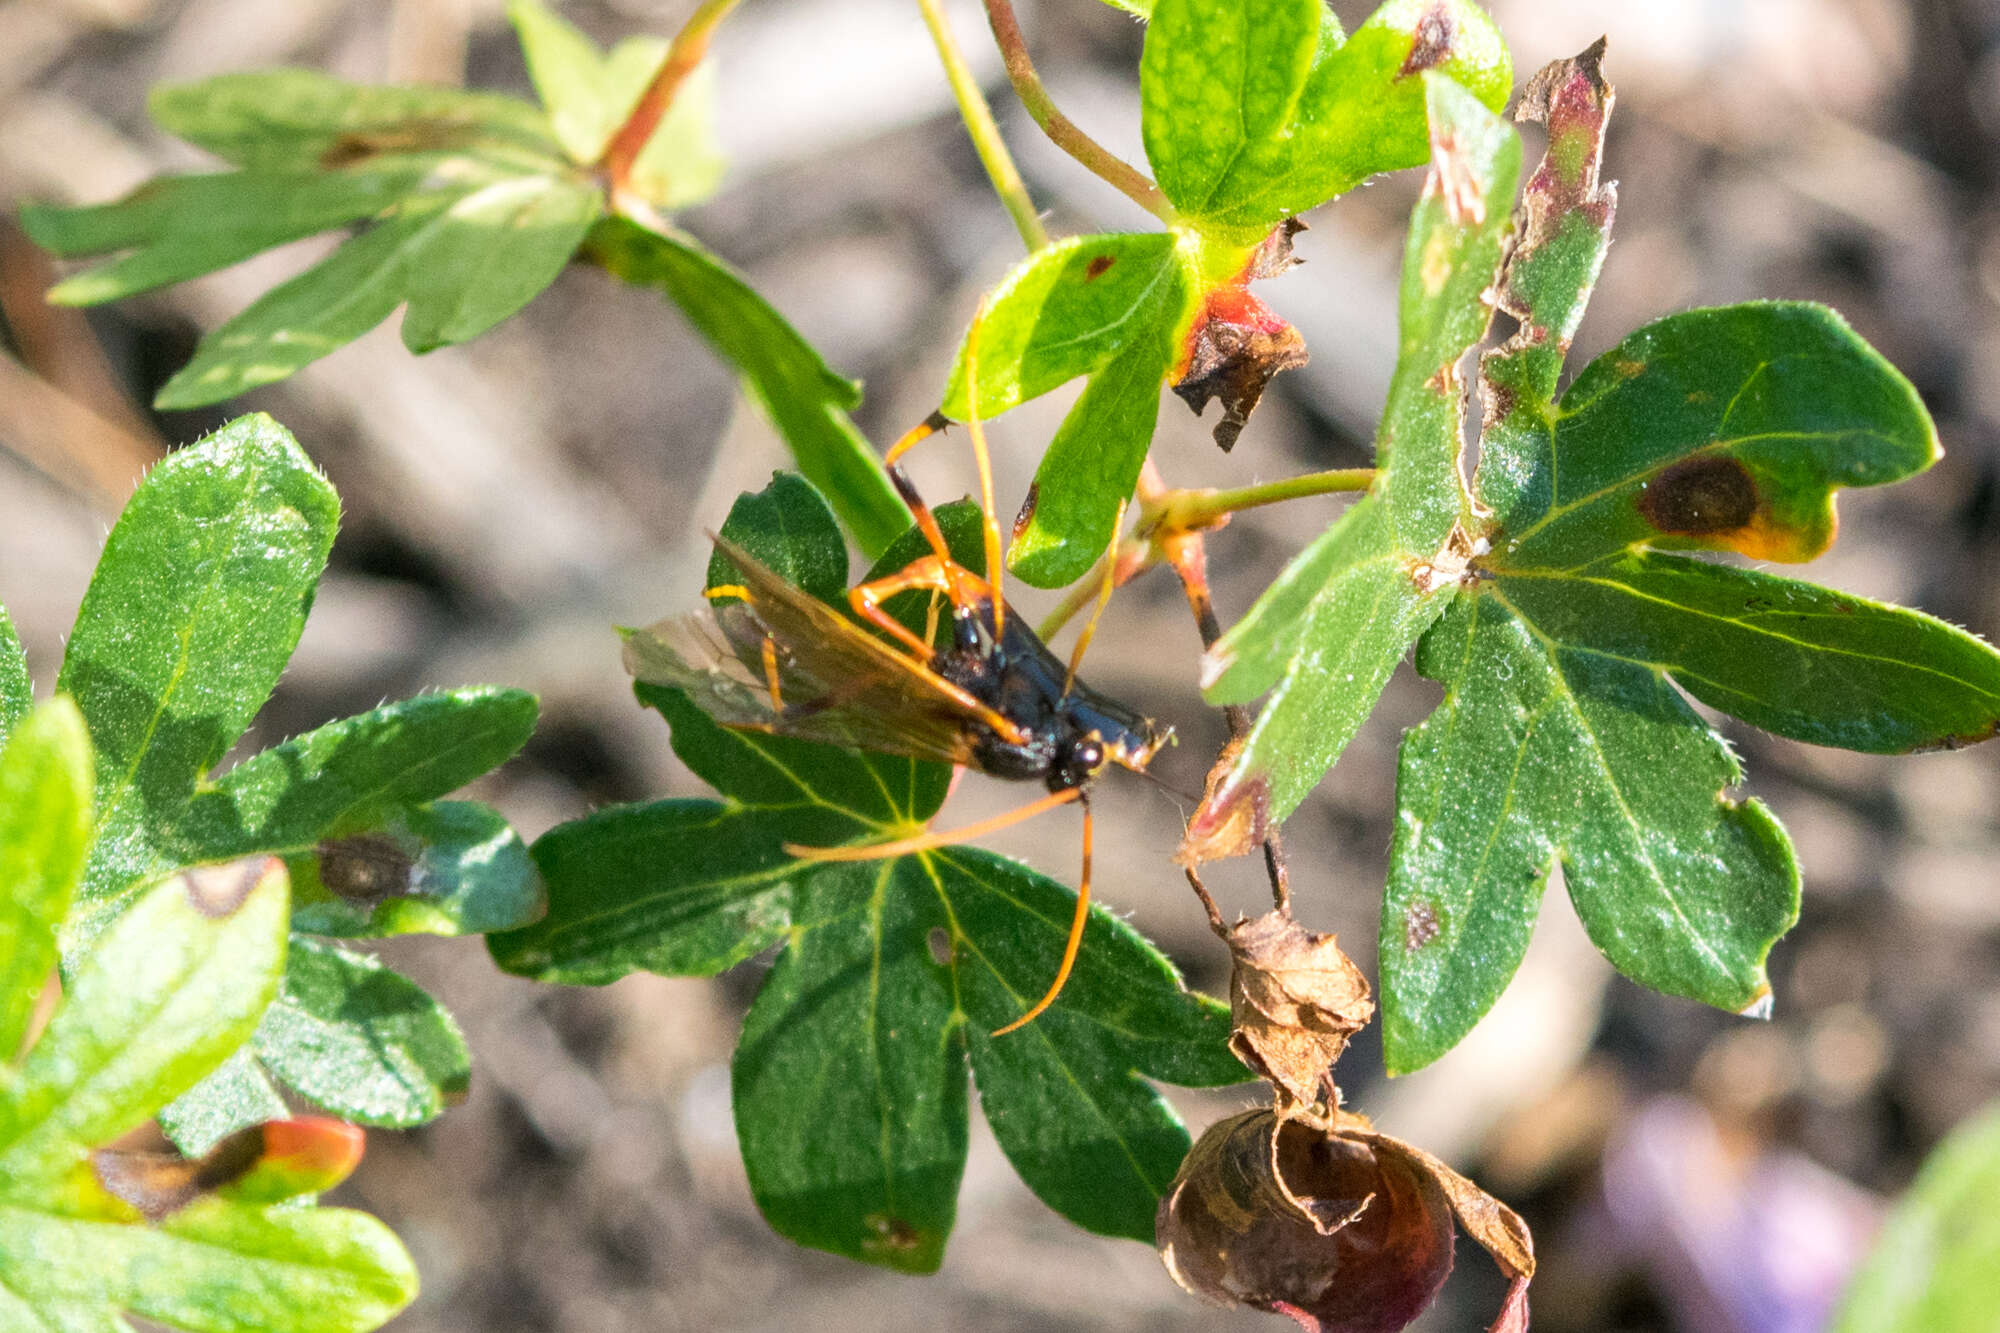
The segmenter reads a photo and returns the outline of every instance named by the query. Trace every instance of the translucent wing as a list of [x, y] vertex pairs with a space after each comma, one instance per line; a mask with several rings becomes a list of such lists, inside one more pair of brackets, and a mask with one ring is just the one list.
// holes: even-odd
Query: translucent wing
[[[732, 543], [717, 537], [716, 545], [740, 570], [749, 600], [722, 605], [709, 612], [669, 618], [645, 629], [627, 632], [624, 652], [626, 668], [641, 681], [681, 688], [719, 724], [950, 763], [971, 762], [971, 729], [982, 723], [958, 689], [871, 635], [816, 598], [789, 583]], [[773, 701], [762, 658], [765, 640], [773, 645], [780, 699]]]

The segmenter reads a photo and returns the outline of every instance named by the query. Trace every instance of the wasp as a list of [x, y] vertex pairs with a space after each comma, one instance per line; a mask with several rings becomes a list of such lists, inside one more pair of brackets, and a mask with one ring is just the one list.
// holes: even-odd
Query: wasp
[[[1047, 794], [1017, 810], [964, 828], [851, 847], [787, 847], [802, 858], [827, 861], [879, 859], [965, 842], [1069, 802], [1083, 813], [1082, 869], [1075, 913], [1055, 979], [1039, 1001], [994, 1036], [1025, 1026], [1052, 1005], [1071, 974], [1089, 915], [1092, 825], [1087, 789], [1109, 766], [1143, 773], [1173, 732], [1077, 680], [1077, 669], [1112, 587], [1108, 559], [1095, 610], [1065, 664], [1006, 602], [996, 584], [954, 559], [934, 515], [895, 461], [908, 447], [944, 425], [935, 415], [899, 441], [886, 458], [888, 471], [931, 551], [897, 572], [850, 589], [851, 617], [795, 585], [725, 538], [711, 534], [716, 547], [738, 571], [742, 582], [709, 588], [713, 616], [674, 618], [627, 638], [627, 665], [640, 680], [683, 688], [719, 724], [958, 765], [1003, 779], [1041, 782]], [[969, 424], [980, 469], [987, 569], [1001, 568], [989, 463], [977, 419]], [[913, 589], [932, 592], [932, 633], [919, 635], [884, 608], [886, 600]], [[936, 634], [939, 608], [949, 607], [948, 635]]]

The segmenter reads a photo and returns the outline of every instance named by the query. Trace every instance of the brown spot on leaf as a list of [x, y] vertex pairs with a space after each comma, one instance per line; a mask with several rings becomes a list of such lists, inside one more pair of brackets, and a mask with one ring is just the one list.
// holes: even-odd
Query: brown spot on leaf
[[268, 873], [283, 873], [283, 863], [273, 856], [253, 856], [222, 864], [194, 867], [182, 872], [180, 877], [188, 900], [197, 912], [211, 919], [225, 918], [238, 910]]
[[1019, 541], [1022, 535], [1033, 519], [1039, 501], [1039, 483], [1031, 481], [1019, 510], [1012, 524], [1010, 544]]
[[1659, 532], [1683, 536], [1712, 536], [1748, 527], [1757, 514], [1760, 499], [1755, 481], [1742, 463], [1733, 458], [1714, 456], [1689, 459], [1669, 467], [1644, 487], [1636, 503], [1645, 520]]
[[888, 1214], [872, 1214], [864, 1219], [864, 1223], [874, 1235], [868, 1243], [868, 1248], [903, 1253], [915, 1250], [924, 1242], [922, 1232], [907, 1220]]
[[927, 945], [934, 962], [941, 966], [949, 966], [953, 957], [952, 939], [943, 927], [933, 927], [927, 934]]
[[318, 164], [322, 170], [340, 170], [384, 154], [447, 150], [467, 146], [474, 140], [475, 128], [468, 125], [436, 120], [413, 120], [402, 125], [342, 134], [334, 139], [320, 154]]
[[1094, 281], [1115, 265], [1116, 261], [1116, 256], [1108, 254], [1101, 254], [1091, 258], [1086, 266], [1084, 278], [1086, 282]]
[[1398, 73], [1398, 78], [1409, 78], [1440, 65], [1450, 57], [1455, 33], [1451, 17], [1446, 6], [1439, 4], [1423, 15], [1416, 25], [1413, 43]]
[[1415, 952], [1432, 942], [1440, 932], [1441, 926], [1435, 907], [1428, 902], [1419, 901], [1409, 906], [1404, 915], [1404, 944], [1407, 952]]
[[1305, 930], [1282, 909], [1239, 922], [1221, 932], [1233, 958], [1230, 992], [1232, 1016], [1231, 1049], [1248, 1068], [1275, 1086], [1278, 1115], [1318, 1115], [1339, 1106], [1332, 1070], [1351, 1036], [1367, 1024], [1374, 1010], [1366, 977], [1340, 949], [1335, 936]]
[[419, 873], [415, 854], [388, 833], [372, 832], [320, 843], [316, 851], [318, 872], [323, 885], [338, 898], [368, 908], [391, 897], [406, 896], [415, 891]]
[[1914, 747], [1910, 753], [1947, 752], [1956, 751], [1994, 739], [2000, 732], [2000, 718], [1996, 718], [1982, 727], [1971, 731], [1945, 736], [1933, 744]]
[[131, 1206], [149, 1221], [157, 1221], [190, 1204], [201, 1195], [235, 1181], [251, 1170], [265, 1153], [262, 1125], [248, 1127], [224, 1138], [207, 1154], [196, 1159], [184, 1156], [152, 1128], [142, 1132], [148, 1141], [99, 1149], [91, 1154], [92, 1171], [105, 1190]]

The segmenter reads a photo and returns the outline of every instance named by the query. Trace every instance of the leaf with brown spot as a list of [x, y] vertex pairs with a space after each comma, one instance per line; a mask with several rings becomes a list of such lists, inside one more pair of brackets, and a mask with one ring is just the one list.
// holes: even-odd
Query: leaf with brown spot
[[1385, 1059], [1393, 1073], [1419, 1068], [1452, 1047], [1494, 1003], [1524, 954], [1545, 883], [1556, 866], [1591, 937], [1622, 972], [1645, 985], [1740, 1013], [1769, 1005], [1768, 950], [1797, 917], [1799, 870], [1783, 831], [1761, 803], [1731, 794], [1743, 775], [1732, 752], [1680, 693], [1790, 738], [1880, 753], [1925, 748], [1990, 734], [2000, 716], [2000, 655], [1973, 637], [1921, 615], [1770, 575], [1666, 554], [1672, 548], [1731, 550], [1760, 559], [1807, 559], [1831, 541], [1838, 488], [1887, 483], [1923, 470], [1937, 456], [1934, 431], [1912, 387], [1831, 310], [1797, 303], [1764, 302], [1674, 315], [1641, 329], [1587, 367], [1558, 398], [1564, 356], [1604, 256], [1616, 193], [1600, 176], [1605, 125], [1614, 102], [1598, 44], [1532, 79], [1520, 115], [1548, 123], [1549, 153], [1529, 178], [1496, 299], [1521, 327], [1480, 361], [1485, 409], [1468, 574], [1418, 647], [1418, 670], [1446, 688], [1438, 710], [1403, 741], [1380, 961]]
[[1305, 930], [1284, 910], [1240, 921], [1221, 933], [1232, 954], [1231, 1002], [1232, 1018], [1231, 1048], [1249, 1068], [1276, 1087], [1279, 1115], [1310, 1114], [1318, 1107], [1337, 1108], [1339, 1098], [1331, 1074], [1350, 1037], [1366, 1025], [1374, 1011], [1365, 975], [1339, 948], [1335, 936]]

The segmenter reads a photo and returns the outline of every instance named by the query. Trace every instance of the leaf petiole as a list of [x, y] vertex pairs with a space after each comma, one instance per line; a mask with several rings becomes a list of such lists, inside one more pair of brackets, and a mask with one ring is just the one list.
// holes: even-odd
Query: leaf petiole
[[739, 0], [705, 0], [673, 39], [658, 68], [623, 123], [607, 144], [599, 165], [609, 183], [614, 207], [625, 193], [632, 169], [673, 103], [681, 85], [706, 56], [710, 34], [736, 5]]
[[1076, 160], [1164, 222], [1172, 223], [1175, 216], [1172, 206], [1153, 181], [1095, 141], [1056, 107], [1035, 69], [1010, 0], [985, 0], [989, 20], [1013, 87], [1028, 112], [1048, 137]]
[[1378, 474], [1374, 468], [1349, 468], [1310, 473], [1273, 482], [1228, 489], [1174, 489], [1141, 500], [1138, 530], [1141, 534], [1193, 531], [1214, 527], [1231, 514], [1246, 509], [1314, 495], [1368, 490]]
[[1019, 171], [1005, 143], [991, 109], [950, 28], [940, 0], [916, 0], [938, 52], [969, 135], [999, 199], [1006, 210], [1030, 253], [1047, 245], [1050, 240]]

